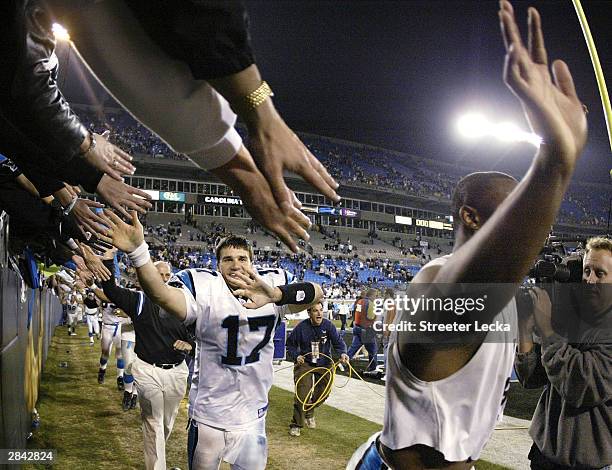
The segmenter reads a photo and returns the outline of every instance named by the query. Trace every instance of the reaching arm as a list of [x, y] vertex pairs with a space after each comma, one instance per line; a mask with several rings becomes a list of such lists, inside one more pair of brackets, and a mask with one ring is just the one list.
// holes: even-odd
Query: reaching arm
[[102, 289], [97, 288], [93, 290], [96, 296], [99, 299], [104, 302], [112, 303], [112, 302]]
[[[530, 41], [527, 49], [523, 44], [510, 2], [502, 0], [500, 14], [502, 33], [507, 50], [504, 74], [504, 81], [521, 103], [533, 130], [543, 138], [543, 142], [526, 176], [495, 212], [489, 221], [463, 246], [450, 259], [438, 272], [435, 281], [441, 283], [464, 282], [489, 282], [512, 283], [519, 282], [526, 273], [539, 251], [559, 208], [577, 161], [586, 142], [587, 126], [581, 102], [576, 94], [571, 74], [566, 64], [558, 60], [552, 66], [554, 81], [550, 74], [539, 14], [531, 7], [529, 11], [529, 31]], [[537, 196], [546, 194], [545, 198]], [[500, 263], [500, 253], [503, 259]]]
[[550, 74], [539, 14], [532, 7], [529, 11], [529, 43], [527, 48], [522, 42], [512, 7], [507, 0], [502, 0], [499, 14], [506, 51], [504, 78], [506, 84], [521, 103], [531, 127], [544, 140], [527, 174], [487, 221], [468, 241], [455, 251], [451, 258], [434, 272], [423, 273], [411, 286], [427, 297], [439, 297], [431, 286], [417, 286], [423, 282], [442, 284], [461, 283], [504, 283], [510, 286], [487, 300], [486, 316], [481, 317], [483, 321], [493, 318], [512, 298], [516, 290], [511, 284], [518, 284], [528, 271], [539, 251], [557, 213], [575, 167], [586, 141], [587, 127], [582, 105], [576, 93], [571, 75], [566, 64], [561, 61], [555, 61]]
[[141, 287], [149, 299], [166, 311], [172, 314], [182, 321], [187, 317], [187, 304], [182, 289], [169, 286], [165, 284], [151, 260], [148, 251], [148, 247], [144, 241], [144, 235], [143, 228], [138, 219], [136, 212], [132, 210], [132, 225], [127, 224], [111, 211], [104, 210], [105, 223], [110, 229], [109, 234], [112, 238], [114, 246], [127, 253], [135, 267]]
[[[144, 302], [143, 294], [129, 289], [120, 287], [116, 283], [114, 276], [112, 276], [107, 280], [103, 280], [101, 283], [103, 290], [103, 294], [113, 303], [119, 308], [126, 312], [133, 319], [139, 312], [139, 310]], [[111, 273], [114, 272], [114, 260], [105, 260], [104, 265]]]

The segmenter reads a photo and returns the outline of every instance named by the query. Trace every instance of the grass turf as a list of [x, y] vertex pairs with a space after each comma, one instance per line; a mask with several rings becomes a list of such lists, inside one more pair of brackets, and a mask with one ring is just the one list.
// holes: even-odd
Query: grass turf
[[[27, 446], [31, 449], [52, 448], [57, 450], [58, 459], [54, 466], [24, 465], [24, 469], [51, 468], [55, 470], [90, 469], [143, 469], [143, 449], [139, 409], [125, 412], [121, 408], [122, 392], [117, 391], [114, 353], [108, 363], [105, 385], [96, 384], [100, 350], [98, 341], [93, 347], [89, 346], [85, 327], [79, 325], [78, 336], [68, 337], [65, 327], [58, 327], [52, 341], [42, 379], [38, 408], [42, 423]], [[293, 394], [273, 386], [270, 395], [270, 406], [267, 417], [267, 430], [269, 449], [268, 470], [280, 470], [343, 469], [354, 450], [372, 434], [380, 429], [379, 425], [325, 405], [316, 410], [317, 430], [303, 429], [299, 439], [288, 435], [288, 424], [291, 418]], [[184, 399], [167, 447], [168, 468], [176, 466], [186, 470], [187, 413]], [[479, 470], [497, 470], [503, 467], [481, 461], [475, 466]], [[60, 362], [68, 362], [68, 368], [59, 367]], [[221, 469], [228, 469], [229, 465], [223, 464]]]

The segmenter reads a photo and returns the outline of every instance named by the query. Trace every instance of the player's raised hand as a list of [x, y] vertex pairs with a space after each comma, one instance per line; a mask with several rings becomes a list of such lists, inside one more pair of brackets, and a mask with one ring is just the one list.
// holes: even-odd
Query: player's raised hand
[[221, 180], [230, 186], [241, 198], [248, 213], [263, 226], [275, 234], [294, 252], [298, 252], [298, 247], [293, 237], [297, 237], [309, 241], [307, 230], [311, 224], [308, 218], [297, 208], [301, 206], [292, 191], [287, 188], [287, 198], [293, 203], [288, 211], [282, 211], [275, 199], [271, 188], [263, 174], [259, 171], [247, 149], [243, 146], [232, 160], [221, 167], [212, 170]]
[[88, 269], [77, 269], [77, 277], [81, 280], [83, 289], [85, 285], [89, 286], [93, 284], [95, 280], [93, 273]]
[[238, 272], [235, 273], [236, 277], [232, 280], [240, 288], [234, 291], [234, 295], [248, 298], [250, 301], [243, 305], [249, 309], [256, 309], [270, 303], [279, 301], [282, 295], [279, 289], [270, 285], [260, 276], [256, 272], [250, 268], [246, 268], [248, 275]]
[[557, 60], [552, 65], [552, 77], [549, 69], [548, 58], [542, 31], [540, 15], [535, 8], [529, 8], [528, 25], [528, 44], [526, 48], [520, 35], [512, 6], [508, 0], [501, 0], [499, 14], [502, 34], [507, 53], [504, 70], [504, 81], [511, 90], [520, 100], [533, 131], [543, 138], [543, 144], [551, 149], [558, 162], [573, 168], [586, 142], [587, 134], [587, 124], [582, 104], [577, 96], [572, 77], [568, 67], [563, 61]]
[[136, 211], [132, 211], [131, 216], [131, 225], [126, 223], [112, 211], [105, 209], [104, 214], [105, 225], [110, 229], [106, 232], [112, 239], [112, 244], [117, 248], [127, 253], [132, 252], [144, 242], [144, 233], [142, 225], [139, 221]]

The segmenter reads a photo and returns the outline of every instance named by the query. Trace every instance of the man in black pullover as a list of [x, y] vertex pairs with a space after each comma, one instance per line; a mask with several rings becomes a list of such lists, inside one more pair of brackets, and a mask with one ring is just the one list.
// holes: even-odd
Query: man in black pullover
[[[106, 297], [124, 311], [133, 321], [136, 337], [136, 345], [135, 350], [137, 357], [133, 363], [132, 370], [139, 396], [143, 426], [145, 469], [165, 468], [165, 444], [171, 433], [180, 402], [185, 395], [188, 373], [184, 351], [191, 351], [194, 347], [193, 337], [179, 320], [159, 308], [142, 291], [135, 291], [117, 286], [113, 277], [101, 284]], [[159, 261], [155, 265], [165, 283], [169, 280], [171, 273], [170, 264]], [[105, 259], [104, 264], [111, 272], [115, 272], [113, 259]]]

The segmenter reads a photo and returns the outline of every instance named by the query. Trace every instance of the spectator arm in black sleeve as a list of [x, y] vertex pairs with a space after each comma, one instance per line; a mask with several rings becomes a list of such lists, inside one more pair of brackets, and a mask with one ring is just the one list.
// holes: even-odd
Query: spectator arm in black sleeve
[[25, 166], [22, 171], [25, 175], [35, 187], [39, 194], [40, 198], [44, 198], [52, 195], [64, 187], [64, 183], [61, 181], [47, 175], [43, 175], [39, 169], [29, 166]]
[[[103, 291], [107, 298], [119, 308], [121, 308], [133, 321], [139, 315], [139, 304], [141, 309], [145, 300], [144, 295], [140, 292], [135, 292], [129, 289], [120, 287], [116, 285], [115, 278], [111, 277], [108, 281], [103, 281], [101, 284]], [[113, 261], [106, 261], [105, 259], [104, 264], [111, 272], [114, 272], [114, 265]]]
[[98, 170], [87, 161], [79, 158], [78, 160], [66, 165], [59, 166], [57, 173], [63, 176], [63, 181], [73, 185], [80, 185], [88, 192], [92, 194], [96, 193], [98, 185], [104, 174], [104, 173]]
[[[58, 59], [54, 52], [55, 48], [55, 41], [52, 31], [52, 19], [49, 11], [43, 2], [19, 2], [15, 0], [9, 0], [9, 20], [14, 22], [3, 34], [5, 40], [0, 50], [6, 47], [15, 48], [7, 56], [12, 64], [3, 64], [3, 68], [9, 68], [11, 73], [2, 73], [3, 86], [9, 86], [3, 94], [5, 98], [3, 108], [15, 106], [8, 111], [14, 124], [33, 142], [39, 147], [48, 151], [55, 161], [65, 163], [73, 159], [77, 153], [87, 134], [87, 130], [82, 124], [63, 96], [57, 84]], [[17, 4], [26, 4], [18, 9]]]
[[242, 1], [226, 2], [215, 0], [189, 0], [178, 2], [168, 2], [164, 0], [132, 0], [127, 3], [143, 27], [154, 41], [171, 56], [185, 61], [190, 68], [194, 78], [204, 80], [223, 77], [235, 74], [247, 68], [255, 62], [250, 40], [248, 15]]
[[87, 161], [80, 158], [64, 163], [57, 161], [28, 139], [26, 135], [9, 122], [0, 109], [0, 136], [7, 152], [22, 171], [34, 171], [73, 185], [82, 185], [84, 189], [90, 193], [95, 193], [103, 174]]

